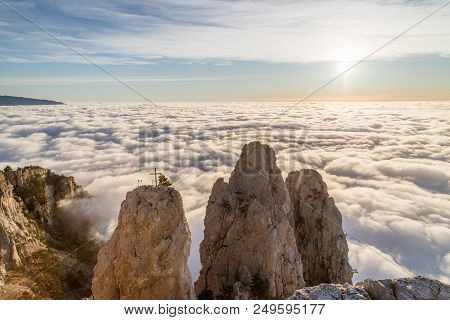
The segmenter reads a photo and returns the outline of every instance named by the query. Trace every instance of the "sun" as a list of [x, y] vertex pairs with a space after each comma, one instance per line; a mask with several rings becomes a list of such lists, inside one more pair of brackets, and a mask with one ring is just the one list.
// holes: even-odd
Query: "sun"
[[348, 61], [342, 61], [337, 64], [337, 71], [340, 73], [346, 72], [345, 75], [351, 74], [349, 73], [353, 71], [354, 70], [350, 68], [354, 65], [354, 62]]

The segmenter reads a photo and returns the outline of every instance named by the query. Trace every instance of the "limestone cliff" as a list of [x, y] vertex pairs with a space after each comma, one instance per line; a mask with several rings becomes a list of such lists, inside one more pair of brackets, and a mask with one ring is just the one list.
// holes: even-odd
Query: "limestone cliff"
[[5, 283], [6, 272], [15, 267], [20, 267], [24, 258], [45, 247], [40, 239], [43, 234], [33, 220], [26, 217], [26, 211], [25, 206], [20, 198], [14, 195], [12, 186], [5, 177], [4, 173], [0, 172], [0, 264], [0, 285]]
[[294, 227], [298, 250], [302, 257], [304, 279], [307, 286], [314, 286], [323, 283], [352, 283], [353, 273], [348, 261], [348, 247], [345, 235], [342, 228], [342, 217], [332, 198], [328, 194], [327, 187], [320, 174], [314, 170], [302, 170], [289, 173], [286, 182], [294, 208], [293, 212], [295, 227]]
[[92, 287], [94, 299], [190, 299], [194, 297], [190, 273], [187, 264], [191, 242], [190, 233], [183, 208], [181, 196], [175, 189], [168, 187], [160, 187], [142, 186], [127, 194], [126, 199], [121, 206], [118, 225], [111, 238], [99, 252], [97, 265], [95, 266]]
[[63, 238], [58, 235], [65, 234], [61, 227], [61, 221], [58, 216], [58, 202], [84, 195], [83, 189], [75, 183], [73, 177], [66, 177], [54, 174], [50, 170], [34, 166], [13, 170], [9, 167], [0, 172], [0, 298], [18, 299], [45, 298], [79, 298], [90, 294], [90, 289], [86, 280], [90, 279], [91, 268], [77, 256], [67, 253], [79, 243], [75, 241], [67, 246], [67, 235]]
[[348, 284], [343, 285], [337, 284], [322, 284], [315, 287], [309, 287], [301, 289], [295, 292], [291, 299], [298, 300], [446, 300], [450, 299], [450, 286], [437, 280], [416, 276], [418, 277], [380, 280], [367, 279], [352, 286]]
[[268, 146], [255, 141], [245, 146], [228, 183], [219, 178], [213, 188], [206, 209], [204, 237], [200, 247], [200, 254], [202, 267], [199, 278], [195, 284], [195, 289], [198, 296], [203, 299], [222, 298], [285, 298], [304, 285], [301, 258], [297, 248], [292, 223], [292, 205], [280, 171], [276, 164], [275, 152]]
[[30, 166], [23, 168], [19, 168], [15, 171], [9, 170], [4, 170], [4, 175], [13, 188], [15, 193], [24, 203], [27, 209], [34, 217], [36, 221], [45, 225], [51, 225], [55, 222], [53, 218], [58, 201], [83, 195], [84, 191], [80, 186], [76, 184], [73, 177], [67, 177], [55, 174], [48, 169], [35, 166]]

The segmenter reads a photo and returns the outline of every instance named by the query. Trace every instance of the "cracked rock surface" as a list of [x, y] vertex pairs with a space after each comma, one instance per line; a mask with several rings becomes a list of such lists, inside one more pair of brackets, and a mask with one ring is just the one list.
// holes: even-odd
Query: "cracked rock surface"
[[9, 166], [0, 172], [0, 299], [76, 299], [90, 295], [90, 282], [93, 264], [89, 260], [88, 250], [95, 251], [95, 245], [91, 242], [80, 251], [74, 254], [69, 253], [80, 242], [84, 242], [87, 231], [69, 235], [62, 221], [62, 216], [65, 212], [60, 211], [60, 202], [65, 201], [69, 203], [76, 198], [83, 198], [86, 194], [81, 186], [77, 185], [74, 178], [55, 174], [48, 169], [36, 166], [29, 166], [14, 170]]
[[357, 283], [357, 285], [364, 287], [371, 299], [376, 300], [450, 300], [450, 286], [438, 280], [418, 276], [416, 277], [379, 280], [367, 279], [361, 282]]
[[168, 187], [162, 187], [142, 186], [127, 194], [126, 199], [121, 206], [118, 225], [111, 238], [99, 252], [97, 265], [95, 266], [92, 287], [94, 299], [193, 299], [194, 295], [190, 274], [187, 264], [191, 243], [190, 233], [183, 207], [181, 196], [175, 189]]
[[294, 209], [293, 213], [297, 246], [302, 258], [304, 280], [307, 286], [314, 286], [323, 283], [352, 283], [353, 271], [349, 263], [347, 240], [342, 228], [342, 216], [335, 204], [333, 198], [328, 195], [327, 186], [318, 172], [310, 169], [304, 169], [299, 171], [291, 172], [286, 179], [286, 183]]
[[370, 300], [369, 296], [362, 286], [352, 286], [348, 284], [343, 285], [341, 284], [321, 284], [314, 287], [307, 287], [296, 291], [291, 298], [293, 300]]
[[[296, 246], [296, 240], [294, 236], [291, 201], [280, 171], [276, 164], [275, 152], [268, 146], [255, 141], [245, 146], [228, 183], [221, 178], [215, 183], [206, 208], [204, 239], [200, 246], [200, 255], [202, 267], [199, 278], [195, 284], [195, 291], [199, 298], [208, 299], [216, 298], [231, 299], [244, 297], [251, 298], [287, 298], [297, 289], [304, 286], [301, 258]], [[236, 288], [239, 288], [239, 296], [236, 296]]]
[[297, 290], [291, 298], [294, 300], [446, 300], [450, 299], [450, 286], [438, 280], [417, 276], [415, 277], [380, 280], [367, 279], [358, 283], [354, 286], [347, 284], [343, 285], [337, 284], [323, 284], [313, 287], [309, 287]]

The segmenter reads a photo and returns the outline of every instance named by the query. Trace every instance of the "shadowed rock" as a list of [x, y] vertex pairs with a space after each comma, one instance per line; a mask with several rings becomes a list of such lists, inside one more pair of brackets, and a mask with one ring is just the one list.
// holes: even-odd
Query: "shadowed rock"
[[348, 247], [345, 234], [342, 229], [342, 217], [332, 198], [328, 194], [327, 187], [318, 171], [306, 169], [289, 173], [286, 183], [294, 209], [293, 213], [297, 246], [302, 258], [304, 280], [307, 286], [314, 286], [323, 283], [352, 283], [353, 272], [348, 260]]
[[[88, 241], [89, 226], [84, 230], [76, 230], [76, 234], [69, 235], [64, 228], [58, 209], [60, 201], [70, 201], [74, 198], [84, 196], [85, 192], [75, 182], [74, 178], [54, 174], [50, 170], [36, 166], [28, 166], [14, 171], [9, 166], [0, 172], [0, 299], [77, 299], [91, 295], [90, 282], [92, 275], [93, 262], [87, 260], [91, 257], [88, 252], [97, 252], [96, 241]], [[82, 244], [84, 246], [72, 254], [67, 253]]]

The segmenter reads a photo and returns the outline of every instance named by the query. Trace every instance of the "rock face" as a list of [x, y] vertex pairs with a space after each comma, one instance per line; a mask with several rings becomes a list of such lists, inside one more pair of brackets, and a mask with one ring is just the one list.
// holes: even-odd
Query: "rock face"
[[91, 267], [63, 250], [71, 250], [54, 235], [58, 233], [65, 234], [60, 228], [57, 212], [58, 202], [62, 200], [68, 200], [78, 196], [85, 195], [83, 189], [76, 184], [73, 177], [66, 177], [53, 174], [50, 170], [35, 166], [31, 166], [13, 171], [9, 166], [0, 172], [0, 297], [13, 299], [28, 298], [78, 298], [90, 293], [90, 287], [86, 285], [86, 279], [90, 278]]
[[381, 280], [377, 280], [367, 279], [352, 286], [348, 284], [344, 285], [336, 284], [324, 284], [314, 287], [303, 288], [295, 292], [291, 299], [298, 300], [446, 300], [450, 299], [450, 286], [437, 280], [427, 278], [418, 276], [419, 277]]
[[121, 206], [118, 225], [111, 238], [99, 252], [97, 265], [95, 266], [92, 287], [94, 299], [190, 299], [194, 297], [190, 274], [187, 264], [191, 242], [189, 228], [186, 219], [180, 194], [171, 187], [158, 187], [142, 186], [127, 194], [126, 199]]
[[255, 141], [245, 146], [228, 183], [221, 178], [216, 181], [207, 205], [205, 220], [204, 239], [200, 246], [200, 255], [202, 267], [199, 278], [195, 285], [197, 297], [206, 299], [219, 298], [231, 299], [238, 298], [287, 298], [298, 288], [304, 286], [301, 258], [296, 246], [292, 216], [292, 205], [280, 171], [276, 165], [275, 152], [268, 146]]
[[0, 263], [0, 284], [5, 284], [5, 276], [8, 271], [15, 267], [20, 267], [24, 258], [46, 246], [39, 240], [40, 231], [36, 224], [29, 220], [25, 215], [25, 206], [19, 197], [14, 195], [12, 186], [5, 177], [4, 173], [0, 172]]
[[419, 277], [408, 278], [377, 280], [367, 279], [361, 282], [357, 283], [357, 285], [362, 286], [373, 300], [450, 300], [450, 286], [437, 280], [418, 276]]
[[73, 177], [67, 177], [55, 174], [48, 169], [35, 166], [28, 166], [30, 167], [20, 168], [15, 171], [7, 170], [3, 173], [14, 189], [16, 195], [20, 197], [24, 203], [28, 211], [33, 214], [35, 219], [39, 222], [46, 225], [50, 225], [54, 223], [53, 215], [55, 211], [58, 201], [65, 199], [73, 198], [84, 194], [83, 188], [76, 184]]
[[321, 284], [314, 287], [309, 287], [297, 290], [291, 298], [293, 300], [370, 300], [369, 296], [363, 287], [357, 286], [352, 286], [348, 284], [343, 285], [339, 284]]
[[353, 272], [348, 260], [348, 247], [345, 234], [342, 229], [342, 217], [332, 198], [328, 194], [327, 187], [320, 174], [314, 170], [307, 169], [289, 173], [286, 183], [294, 209], [293, 213], [297, 246], [302, 258], [304, 279], [307, 286], [314, 286], [323, 283], [352, 283]]

